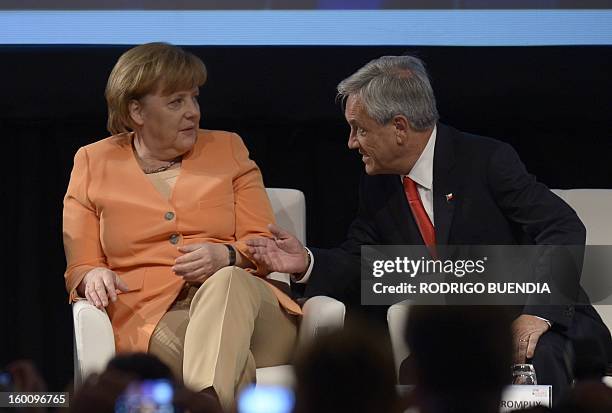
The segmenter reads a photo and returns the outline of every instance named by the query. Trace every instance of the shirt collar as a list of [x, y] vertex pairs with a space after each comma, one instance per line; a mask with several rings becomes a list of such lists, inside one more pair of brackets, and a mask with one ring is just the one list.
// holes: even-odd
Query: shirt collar
[[432, 190], [433, 184], [433, 169], [434, 151], [437, 132], [437, 124], [433, 130], [427, 143], [423, 151], [407, 176], [420, 186], [425, 188], [428, 190]]

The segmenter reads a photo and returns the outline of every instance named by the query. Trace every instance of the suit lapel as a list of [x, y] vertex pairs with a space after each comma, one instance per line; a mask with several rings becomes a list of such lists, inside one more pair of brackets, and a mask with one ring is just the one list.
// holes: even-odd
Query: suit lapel
[[452, 131], [444, 125], [438, 123], [438, 127], [434, 152], [433, 181], [433, 203], [435, 227], [436, 239], [436, 243], [440, 245], [447, 245], [455, 206], [455, 198], [459, 195], [454, 192], [457, 188], [454, 174], [452, 173], [455, 162], [455, 154], [454, 141], [452, 138]]

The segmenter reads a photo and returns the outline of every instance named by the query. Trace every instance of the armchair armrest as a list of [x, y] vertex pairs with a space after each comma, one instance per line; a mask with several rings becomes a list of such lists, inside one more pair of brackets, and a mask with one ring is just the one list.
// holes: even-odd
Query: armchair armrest
[[405, 300], [390, 306], [387, 313], [387, 318], [395, 365], [397, 378], [399, 375], [399, 369], [402, 362], [410, 353], [410, 352], [405, 340], [405, 328], [412, 302], [409, 300]]
[[105, 311], [97, 308], [86, 300], [81, 300], [76, 302], [72, 306], [73, 311], [74, 333], [74, 374], [75, 388], [79, 385], [86, 379], [89, 374], [102, 371], [106, 366], [107, 362], [115, 355], [115, 347], [114, 336], [111, 323], [109, 318]]
[[300, 347], [307, 345], [315, 338], [321, 334], [325, 334], [343, 327], [346, 309], [343, 303], [335, 299], [325, 296], [316, 296], [307, 300], [303, 307], [303, 315], [300, 326], [298, 342]]

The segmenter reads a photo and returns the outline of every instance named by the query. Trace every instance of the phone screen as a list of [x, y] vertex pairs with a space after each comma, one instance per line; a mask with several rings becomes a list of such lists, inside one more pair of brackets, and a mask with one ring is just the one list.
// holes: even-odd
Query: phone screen
[[167, 380], [146, 380], [148, 381], [135, 382], [131, 383], [124, 392], [117, 400], [115, 407], [115, 413], [175, 413], [173, 402], [174, 391], [171, 383]]
[[238, 413], [290, 413], [294, 406], [295, 401], [293, 391], [289, 388], [278, 386], [249, 386], [240, 393], [238, 400]]
[[0, 391], [5, 392], [9, 392], [11, 391], [13, 386], [11, 374], [7, 371], [0, 371]]

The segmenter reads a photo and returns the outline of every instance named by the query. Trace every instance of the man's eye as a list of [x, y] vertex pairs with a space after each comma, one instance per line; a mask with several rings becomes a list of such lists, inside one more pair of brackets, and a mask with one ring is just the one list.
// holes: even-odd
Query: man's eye
[[358, 128], [357, 129], [357, 134], [361, 136], [364, 136], [366, 134], [366, 130], [360, 127]]

